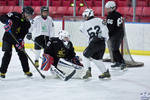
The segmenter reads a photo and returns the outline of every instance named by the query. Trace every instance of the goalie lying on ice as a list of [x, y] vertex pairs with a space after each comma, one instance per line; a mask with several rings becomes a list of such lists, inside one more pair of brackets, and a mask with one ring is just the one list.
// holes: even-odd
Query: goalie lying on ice
[[[84, 65], [82, 65], [77, 57], [75, 52], [74, 51], [73, 45], [71, 41], [69, 40], [70, 36], [68, 32], [63, 30], [62, 30], [58, 33], [59, 37], [54, 37], [50, 38], [50, 39], [47, 44], [47, 46], [44, 50], [43, 59], [41, 69], [45, 71], [48, 71], [49, 69], [61, 78], [61, 79], [66, 80], [66, 76], [68, 81], [68, 79], [69, 79], [75, 74], [76, 70], [80, 70], [79, 72], [83, 69], [82, 66]], [[64, 73], [72, 73], [68, 75], [67, 75]], [[60, 61], [60, 58], [64, 58], [62, 59]], [[56, 71], [57, 69], [57, 73]]]

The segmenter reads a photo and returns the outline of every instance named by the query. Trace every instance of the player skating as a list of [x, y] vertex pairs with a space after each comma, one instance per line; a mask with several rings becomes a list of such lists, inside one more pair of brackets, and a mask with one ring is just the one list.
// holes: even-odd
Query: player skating
[[[27, 34], [30, 27], [30, 23], [29, 21], [32, 17], [34, 11], [33, 8], [29, 7], [24, 7], [22, 13], [12, 12], [9, 13], [4, 15], [0, 16], [0, 21], [5, 24], [7, 24], [3, 27], [5, 28], [5, 32], [3, 38], [2, 52], [3, 51], [4, 51], [4, 55], [3, 56], [1, 65], [0, 70], [0, 76], [1, 78], [5, 78], [5, 75], [7, 71], [8, 67], [9, 64], [11, 59], [12, 53], [12, 46], [14, 45], [16, 51], [18, 55], [21, 62], [22, 68], [23, 68], [23, 72], [28, 76], [32, 76], [32, 73], [30, 71], [27, 57], [23, 51], [20, 49], [24, 49], [24, 41], [23, 41], [26, 34]], [[17, 43], [11, 35], [12, 34], [13, 34], [19, 43]]]
[[27, 35], [27, 39], [31, 40], [33, 35], [34, 39], [34, 43], [35, 55], [36, 53], [35, 58], [35, 66], [38, 67], [39, 67], [39, 59], [41, 51], [41, 47], [44, 48], [46, 47], [47, 41], [48, 41], [50, 37], [54, 37], [55, 33], [54, 32], [54, 24], [52, 19], [49, 15], [49, 8], [44, 6], [42, 7], [41, 8], [41, 15], [37, 16], [33, 19], [33, 25], [32, 23], [31, 33], [28, 33]]
[[85, 22], [83, 22], [80, 28], [80, 31], [89, 38], [89, 44], [85, 50], [84, 49], [83, 56], [84, 56], [83, 63], [84, 67], [88, 69], [87, 70], [86, 75], [82, 78], [86, 79], [87, 79], [87, 78], [92, 76], [91, 71], [91, 67], [92, 67], [90, 63], [91, 60], [98, 68], [102, 73], [99, 77], [101, 79], [106, 78], [110, 78], [111, 74], [110, 76], [109, 69], [108, 71], [102, 61], [102, 58], [104, 54], [105, 50], [105, 40], [107, 40], [108, 35], [108, 31], [107, 27], [103, 24], [103, 20], [99, 18], [94, 17], [94, 14], [92, 9], [86, 9], [82, 14], [82, 15], [85, 20]]

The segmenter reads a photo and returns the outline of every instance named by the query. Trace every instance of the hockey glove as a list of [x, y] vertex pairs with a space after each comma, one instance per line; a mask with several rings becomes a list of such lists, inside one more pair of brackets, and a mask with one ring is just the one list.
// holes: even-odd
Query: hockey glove
[[27, 38], [29, 40], [33, 39], [32, 38], [32, 33], [27, 33], [26, 39]]
[[8, 32], [10, 30], [13, 23], [12, 20], [9, 19], [5, 26], [4, 27], [5, 31]]
[[80, 63], [80, 59], [79, 56], [75, 56], [75, 57], [71, 59], [71, 62], [77, 65], [84, 66], [82, 65], [84, 64]]
[[20, 42], [15, 45], [18, 49], [20, 49], [24, 48], [24, 40], [20, 39], [17, 41]]

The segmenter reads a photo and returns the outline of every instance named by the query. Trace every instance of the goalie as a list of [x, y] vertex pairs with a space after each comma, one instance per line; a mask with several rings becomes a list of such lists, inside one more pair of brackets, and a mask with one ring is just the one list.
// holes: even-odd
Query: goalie
[[[63, 30], [58, 33], [59, 37], [54, 37], [50, 38], [50, 39], [47, 44], [47, 46], [44, 50], [43, 59], [41, 69], [45, 71], [49, 70], [49, 69], [57, 75], [64, 80], [68, 80], [69, 79], [74, 75], [76, 71], [75, 69], [76, 69], [82, 66], [82, 65], [77, 57], [75, 56], [76, 54], [74, 51], [73, 45], [71, 41], [69, 40], [70, 36], [68, 32]], [[57, 65], [58, 65], [58, 62], [64, 66], [70, 67], [70, 66], [74, 67], [72, 73], [66, 76], [65, 77], [66, 73], [65, 75], [64, 71], [60, 70]], [[63, 58], [63, 61], [59, 62], [60, 58]]]

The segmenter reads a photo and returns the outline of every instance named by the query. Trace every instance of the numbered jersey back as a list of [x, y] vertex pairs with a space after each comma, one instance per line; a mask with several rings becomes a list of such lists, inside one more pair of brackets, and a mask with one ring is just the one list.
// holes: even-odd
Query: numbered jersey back
[[89, 40], [90, 40], [94, 37], [103, 38], [101, 37], [106, 38], [108, 37], [108, 31], [107, 27], [103, 24], [103, 20], [99, 18], [93, 18], [91, 19], [86, 21], [81, 24], [80, 31], [86, 35], [88, 36]]

